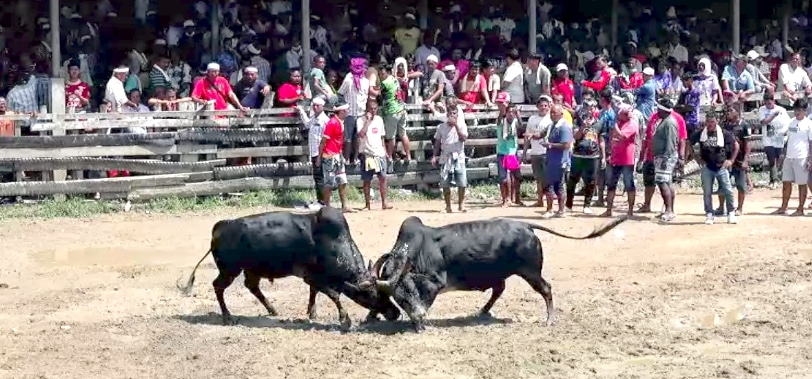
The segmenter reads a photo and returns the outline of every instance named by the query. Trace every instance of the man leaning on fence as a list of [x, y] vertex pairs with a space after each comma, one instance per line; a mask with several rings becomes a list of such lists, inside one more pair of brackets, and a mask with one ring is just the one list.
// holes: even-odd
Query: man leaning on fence
[[312, 167], [312, 173], [316, 198], [316, 202], [320, 205], [325, 205], [322, 201], [322, 193], [324, 185], [323, 180], [323, 173], [320, 164], [319, 158], [321, 141], [325, 126], [330, 119], [324, 111], [325, 99], [320, 96], [316, 96], [311, 103], [311, 112], [310, 116], [302, 107], [299, 107], [300, 114], [308, 133], [308, 144]]
[[446, 121], [439, 125], [434, 136], [434, 147], [431, 161], [433, 166], [440, 165], [440, 185], [442, 189], [447, 213], [452, 213], [450, 187], [458, 187], [458, 211], [463, 212], [467, 211], [463, 205], [467, 184], [467, 169], [465, 164], [464, 143], [468, 136], [467, 126], [457, 106], [451, 106], [447, 108]]

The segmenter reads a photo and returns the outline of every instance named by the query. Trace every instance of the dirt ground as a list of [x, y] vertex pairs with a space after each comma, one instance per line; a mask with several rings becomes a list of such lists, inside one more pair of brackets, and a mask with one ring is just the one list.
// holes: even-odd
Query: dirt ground
[[[489, 322], [470, 317], [488, 298], [488, 293], [443, 293], [430, 311], [431, 324], [423, 334], [413, 334], [405, 321], [358, 327], [348, 334], [339, 333], [335, 308], [322, 294], [319, 298], [319, 319], [313, 323], [304, 322], [308, 288], [296, 277], [262, 285], [282, 315], [271, 319], [238, 279], [225, 296], [240, 324], [223, 327], [210, 283], [217, 274], [210, 257], [199, 271], [192, 297], [182, 297], [175, 287], [208, 248], [211, 227], [217, 220], [257, 212], [261, 209], [178, 215], [122, 214], [91, 219], [21, 220], [0, 222], [0, 236], [5, 245], [0, 276], [0, 378], [389, 378], [708, 378], [717, 377], [812, 378], [812, 301], [812, 219], [767, 216], [780, 201], [775, 193], [759, 192], [748, 199], [746, 216], [736, 225], [703, 226], [701, 199], [695, 195], [680, 195], [677, 222], [665, 226], [650, 220], [629, 221], [600, 239], [581, 243], [542, 234], [546, 256], [544, 275], [552, 283], [559, 318], [553, 327], [543, 327], [544, 301], [520, 279], [512, 277]], [[415, 214], [431, 225], [500, 216], [526, 219], [579, 235], [606, 221], [576, 214], [564, 219], [538, 220], [538, 209], [472, 206], [468, 214], [440, 214], [441, 202], [399, 203], [396, 210], [349, 214], [353, 236], [367, 258], [374, 259], [393, 244], [402, 219]], [[355, 324], [363, 318], [366, 310], [344, 298]]]

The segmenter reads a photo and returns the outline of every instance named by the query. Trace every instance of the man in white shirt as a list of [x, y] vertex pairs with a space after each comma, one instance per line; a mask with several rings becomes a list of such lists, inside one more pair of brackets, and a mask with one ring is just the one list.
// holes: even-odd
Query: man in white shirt
[[115, 112], [121, 112], [124, 105], [133, 107], [138, 106], [131, 102], [124, 88], [124, 82], [129, 74], [129, 68], [125, 67], [119, 67], [113, 70], [113, 75], [108, 81], [105, 88], [105, 96], [104, 101], [110, 104], [110, 111]]
[[810, 161], [812, 146], [812, 121], [806, 117], [806, 106], [805, 101], [799, 101], [794, 108], [795, 117], [789, 124], [787, 135], [787, 150], [782, 169], [782, 179], [783, 183], [782, 194], [782, 206], [772, 214], [786, 214], [790, 197], [791, 197], [793, 183], [797, 185], [799, 192], [799, 204], [797, 210], [790, 216], [803, 216], [807, 195], [809, 172], [812, 167]]
[[797, 52], [790, 56], [790, 61], [781, 65], [779, 69], [778, 91], [782, 92], [782, 99], [786, 99], [789, 104], [793, 103], [804, 93], [807, 95], [812, 94], [812, 82], [809, 77], [807, 72], [803, 68], [801, 62], [801, 57]]
[[512, 103], [517, 104], [524, 104], [524, 72], [518, 52], [514, 50], [509, 53], [507, 57], [508, 66], [503, 77], [501, 86], [505, 92], [509, 94]]
[[681, 63], [687, 63], [689, 60], [689, 53], [686, 47], [680, 44], [679, 34], [673, 34], [671, 42], [669, 45], [669, 56], [672, 57]]
[[426, 33], [422, 35], [423, 43], [416, 49], [415, 54], [415, 60], [416, 64], [425, 64], [430, 56], [438, 57], [442, 56], [439, 51], [433, 44], [433, 37], [430, 33]]
[[759, 108], [759, 120], [762, 127], [762, 140], [765, 153], [767, 156], [770, 174], [770, 188], [775, 189], [779, 182], [777, 162], [780, 160], [783, 149], [785, 137], [791, 118], [786, 109], [776, 104], [774, 98], [771, 94], [766, 94], [764, 98], [764, 105]]
[[506, 43], [510, 42], [512, 38], [512, 34], [516, 27], [516, 23], [511, 19], [507, 17], [502, 13], [500, 16], [492, 21], [492, 25], [499, 27], [499, 31], [501, 39]]
[[[549, 114], [552, 103], [552, 99], [546, 95], [542, 95], [537, 104], [539, 113], [530, 117], [527, 122], [524, 141], [524, 152], [523, 150], [524, 161], [531, 163], [534, 178], [535, 178], [537, 190], [537, 202], [531, 206], [544, 208], [545, 189], [544, 184], [544, 169], [547, 149], [542, 144], [546, 139], [552, 125], [552, 121]], [[530, 154], [528, 158], [528, 147], [530, 147]]]
[[366, 112], [363, 117], [357, 119], [356, 127], [359, 140], [360, 150], [361, 177], [363, 182], [363, 189], [365, 200], [365, 206], [362, 210], [371, 210], [371, 182], [374, 176], [378, 176], [378, 187], [381, 198], [382, 209], [386, 210], [392, 208], [386, 201], [387, 186], [386, 181], [387, 163], [387, 158], [383, 140], [384, 134], [384, 125], [383, 120], [378, 114], [378, 104], [376, 100], [370, 99], [367, 104]]
[[[348, 115], [346, 121], [346, 125], [355, 125], [357, 119], [364, 114], [371, 89], [370, 82], [364, 75], [365, 69], [361, 68], [365, 62], [362, 58], [353, 58], [351, 61], [351, 70], [354, 66], [358, 71], [348, 73], [345, 77], [340, 87], [337, 92], [342, 96], [349, 106]], [[358, 145], [356, 128], [345, 128], [343, 153], [346, 161], [355, 164], [357, 156]]]
[[325, 113], [323, 108], [326, 102], [322, 96], [317, 96], [312, 99], [311, 112], [309, 116], [301, 106], [298, 107], [302, 119], [305, 126], [308, 131], [308, 144], [312, 167], [312, 175], [314, 180], [316, 197], [319, 204], [323, 205], [321, 201], [322, 191], [324, 187], [323, 176], [323, 172], [320, 166], [320, 160], [318, 159], [320, 154], [320, 145], [325, 126], [330, 119]]

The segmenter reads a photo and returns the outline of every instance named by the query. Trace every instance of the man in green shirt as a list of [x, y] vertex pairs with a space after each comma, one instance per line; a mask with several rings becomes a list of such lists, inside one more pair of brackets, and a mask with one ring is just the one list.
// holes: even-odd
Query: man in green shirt
[[335, 104], [337, 97], [334, 90], [331, 87], [327, 81], [323, 70], [326, 65], [326, 59], [322, 56], [319, 55], [314, 58], [312, 67], [307, 76], [307, 87], [306, 91], [309, 91], [311, 99], [321, 95], [326, 101], [326, 103], [330, 105]]
[[411, 160], [409, 145], [410, 142], [405, 130], [406, 124], [406, 110], [402, 101], [398, 98], [398, 94], [401, 90], [401, 84], [400, 80], [391, 74], [391, 66], [388, 64], [382, 64], [379, 68], [380, 70], [382, 107], [381, 111], [384, 124], [385, 133], [384, 137], [388, 159], [391, 161], [395, 153], [396, 143], [396, 137], [401, 141], [407, 162]]

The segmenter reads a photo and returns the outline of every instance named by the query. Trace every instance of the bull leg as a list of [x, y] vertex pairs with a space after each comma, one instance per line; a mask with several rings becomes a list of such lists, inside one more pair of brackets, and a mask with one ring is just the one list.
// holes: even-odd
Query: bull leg
[[317, 290], [315, 286], [311, 285], [310, 290], [307, 311], [309, 320], [313, 320], [317, 318], [317, 308], [315, 303], [317, 295], [319, 291]]
[[259, 285], [261, 277], [250, 271], [245, 271], [244, 274], [245, 279], [244, 282], [245, 287], [257, 298], [267, 311], [270, 316], [274, 317], [278, 315], [278, 313], [273, 306], [269, 303], [267, 299], [261, 291]]
[[486, 317], [490, 316], [490, 311], [494, 304], [501, 296], [505, 290], [506, 284], [504, 280], [503, 280], [496, 284], [492, 288], [491, 296], [487, 303], [483, 307], [478, 314], [481, 316]]
[[555, 316], [553, 297], [550, 284], [542, 277], [540, 271], [532, 273], [519, 274], [533, 289], [543, 297], [546, 305], [547, 314], [546, 325], [549, 326], [554, 322]]
[[234, 324], [234, 321], [224, 301], [224, 292], [233, 282], [239, 274], [239, 272], [230, 272], [221, 270], [216, 278], [212, 283], [214, 288], [215, 294], [220, 307], [223, 321], [223, 325]]
[[348, 314], [340, 302], [340, 293], [330, 288], [319, 290], [322, 292], [335, 304], [338, 311], [339, 317], [339, 321], [341, 325], [342, 331], [349, 331], [352, 325], [351, 320], [348, 315]]

